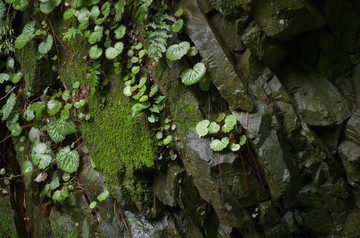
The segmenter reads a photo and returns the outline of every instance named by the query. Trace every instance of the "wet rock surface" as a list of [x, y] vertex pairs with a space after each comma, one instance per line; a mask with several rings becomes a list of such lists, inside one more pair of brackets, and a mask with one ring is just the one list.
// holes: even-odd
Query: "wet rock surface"
[[[28, 220], [41, 221], [41, 225], [31, 228], [41, 237], [67, 237], [75, 233], [80, 237], [130, 237], [124, 224], [125, 220], [133, 237], [249, 237], [327, 237], [331, 238], [360, 237], [360, 194], [358, 190], [360, 186], [360, 45], [359, 40], [360, 4], [355, 1], [243, 0], [241, 4], [234, 0], [181, 0], [174, 8], [184, 8], [184, 32], [174, 37], [168, 44], [177, 43], [185, 39], [198, 48], [200, 53], [195, 60], [206, 64], [208, 75], [212, 83], [209, 92], [201, 92], [197, 86], [184, 86], [179, 76], [184, 69], [193, 66], [191, 60], [168, 61], [164, 58], [155, 66], [152, 75], [167, 103], [166, 109], [177, 128], [173, 135], [176, 150], [179, 156], [176, 161], [158, 163], [151, 171], [137, 171], [141, 175], [135, 179], [145, 180], [150, 195], [133, 201], [127, 201], [122, 187], [113, 187], [111, 195], [92, 209], [88, 208], [91, 201], [95, 201], [106, 185], [103, 174], [91, 167], [88, 156], [83, 161], [76, 190], [61, 204], [52, 202], [47, 198], [41, 203], [35, 199], [41, 191], [31, 176], [24, 176]], [[214, 120], [222, 112], [231, 113], [237, 117], [236, 133], [247, 135], [247, 142], [237, 153], [227, 149], [219, 153], [215, 152], [210, 148], [211, 136], [199, 137], [195, 130], [196, 123], [204, 119]], [[35, 66], [33, 70], [26, 68], [24, 77], [26, 81], [35, 80]], [[8, 211], [1, 202], [0, 222], [3, 228], [4, 211]], [[26, 52], [30, 58], [34, 52]]]

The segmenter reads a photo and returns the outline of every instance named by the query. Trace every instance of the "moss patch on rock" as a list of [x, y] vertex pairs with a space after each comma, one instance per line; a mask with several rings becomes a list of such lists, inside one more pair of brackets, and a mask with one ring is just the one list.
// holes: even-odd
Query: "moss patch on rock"
[[7, 197], [0, 198], [0, 238], [14, 238], [19, 237], [16, 235], [15, 226], [13, 220], [13, 211], [9, 202], [8, 197]]
[[91, 158], [97, 167], [105, 176], [105, 180], [110, 187], [120, 185], [120, 179], [126, 184], [133, 179], [134, 171], [143, 167], [149, 167], [153, 166], [157, 153], [151, 137], [151, 132], [148, 128], [146, 118], [144, 114], [138, 113], [129, 124], [126, 124], [126, 119], [131, 113], [132, 102], [122, 93], [123, 83], [113, 82], [110, 90], [104, 97], [105, 100], [103, 104], [98, 96], [89, 96], [89, 110], [92, 118], [89, 123], [84, 124], [83, 129], [85, 140], [91, 152]]

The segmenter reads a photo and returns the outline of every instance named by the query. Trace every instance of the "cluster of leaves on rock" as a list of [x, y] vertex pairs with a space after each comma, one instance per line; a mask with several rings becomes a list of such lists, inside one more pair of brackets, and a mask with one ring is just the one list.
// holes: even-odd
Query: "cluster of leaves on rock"
[[[53, 43], [54, 39], [52, 35], [48, 23], [44, 20], [40, 22], [34, 20], [27, 23], [24, 27], [22, 31], [4, 53], [8, 54], [6, 64], [0, 66], [0, 85], [5, 88], [6, 95], [1, 99], [7, 99], [0, 112], [10, 132], [10, 134], [19, 145], [19, 152], [25, 152], [26, 148], [26, 141], [30, 142], [29, 158], [22, 162], [22, 174], [29, 174], [37, 169], [42, 170], [35, 179], [36, 182], [40, 182], [45, 181], [48, 176], [48, 169], [55, 166], [59, 169], [53, 173], [51, 181], [45, 187], [41, 193], [40, 197], [48, 196], [59, 202], [65, 200], [73, 186], [70, 178], [72, 173], [76, 172], [79, 166], [79, 154], [71, 140], [65, 141], [66, 137], [77, 132], [74, 122], [76, 118], [82, 118], [89, 119], [90, 115], [84, 113], [85, 97], [85, 93], [79, 89], [81, 83], [75, 82], [72, 86], [72, 91], [68, 90], [60, 90], [53, 92], [51, 96], [48, 95], [49, 88], [45, 89], [40, 97], [32, 98], [33, 95], [29, 92], [24, 92], [24, 84], [20, 83], [23, 76], [17, 63], [14, 58], [14, 49], [22, 49], [25, 45], [36, 37], [42, 39], [37, 46], [36, 59], [40, 59], [48, 55], [53, 47]], [[16, 11], [10, 11], [11, 6], [16, 10], [23, 11], [27, 9], [28, 1], [5, 2], [10, 5], [7, 5], [1, 2], [0, 7], [0, 24], [7, 23], [7, 28], [11, 29], [12, 16], [15, 15]], [[39, 7], [38, 9], [41, 13], [48, 14], [57, 6], [62, 2], [49, 0], [39, 2], [34, 4], [34, 8]], [[61, 187], [59, 178], [61, 175], [64, 182]], [[4, 8], [8, 9], [5, 15]], [[36, 10], [33, 14], [37, 17]], [[13, 30], [8, 30], [8, 32], [13, 32]], [[53, 59], [57, 58], [56, 54]]]
[[216, 120], [211, 122], [208, 120], [203, 120], [198, 123], [196, 127], [196, 131], [200, 137], [207, 136], [205, 135], [211, 134], [215, 137], [222, 137], [218, 139], [212, 138], [210, 145], [211, 149], [215, 151], [221, 151], [225, 149], [229, 144], [229, 148], [233, 151], [238, 151], [242, 145], [244, 145], [246, 141], [246, 135], [241, 135], [238, 142], [234, 139], [230, 139], [228, 135], [229, 135], [234, 128], [236, 124], [236, 120], [237, 120], [236, 116], [231, 114], [227, 116], [223, 113], [221, 113]]

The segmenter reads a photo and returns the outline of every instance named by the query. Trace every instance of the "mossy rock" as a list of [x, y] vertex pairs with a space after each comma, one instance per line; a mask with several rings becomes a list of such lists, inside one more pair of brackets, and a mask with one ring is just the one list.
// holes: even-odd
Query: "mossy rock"
[[121, 182], [127, 183], [133, 179], [134, 171], [146, 167], [152, 167], [157, 156], [156, 148], [153, 143], [151, 132], [148, 127], [145, 114], [139, 113], [133, 118], [129, 124], [126, 123], [126, 119], [131, 113], [131, 108], [134, 103], [121, 93], [124, 86], [122, 82], [112, 81], [111, 90], [104, 95], [105, 102], [101, 104], [101, 97], [93, 95], [88, 97], [89, 105], [89, 110], [92, 118], [89, 123], [84, 123], [83, 128], [84, 136], [90, 151], [91, 158], [95, 164], [97, 169], [101, 171], [105, 176], [105, 180], [110, 187], [116, 187], [121, 185]]
[[0, 238], [14, 238], [18, 237], [16, 233], [15, 226], [13, 220], [14, 212], [11, 207], [8, 197], [2, 197], [0, 200]]

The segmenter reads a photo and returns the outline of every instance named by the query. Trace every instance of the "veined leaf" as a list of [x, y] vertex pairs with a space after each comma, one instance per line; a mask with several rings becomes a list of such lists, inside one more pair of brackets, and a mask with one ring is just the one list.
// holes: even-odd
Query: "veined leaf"
[[55, 142], [60, 142], [64, 140], [66, 136], [74, 133], [77, 131], [74, 124], [71, 122], [65, 121], [62, 119], [58, 119], [54, 121], [53, 121], [48, 124], [48, 133], [51, 139]]
[[23, 73], [20, 72], [12, 74], [10, 79], [12, 83], [13, 82], [15, 84], [19, 82], [22, 76], [22, 74]]
[[51, 50], [53, 43], [53, 37], [49, 34], [46, 39], [46, 41], [40, 43], [38, 47], [38, 52], [42, 54], [46, 54]]
[[7, 100], [6, 104], [5, 104], [1, 110], [1, 112], [3, 115], [2, 119], [3, 121], [7, 119], [12, 111], [16, 103], [16, 94], [13, 92], [12, 92]]
[[223, 120], [224, 120], [225, 116], [226, 116], [225, 113], [221, 113], [217, 118], [215, 121], [219, 123], [220, 122]]
[[34, 119], [35, 117], [34, 112], [29, 109], [29, 107], [27, 107], [23, 114], [23, 117], [26, 121], [30, 121]]
[[0, 3], [0, 19], [4, 17], [5, 14], [7, 9], [5, 3], [1, 0]]
[[179, 32], [182, 28], [184, 24], [183, 20], [181, 19], [178, 20], [174, 23], [173, 24], [171, 27], [171, 31], [175, 32]]
[[47, 110], [50, 116], [54, 115], [61, 109], [62, 105], [62, 103], [57, 100], [50, 100], [49, 102], [48, 100], [47, 106]]
[[198, 133], [199, 137], [200, 137], [204, 136], [208, 134], [208, 127], [210, 123], [210, 121], [208, 120], [203, 120], [199, 122], [196, 126], [196, 132]]
[[124, 36], [126, 31], [126, 27], [123, 25], [119, 26], [114, 32], [115, 33], [115, 37], [116, 39], [120, 39]]
[[186, 55], [188, 51], [190, 48], [190, 43], [186, 41], [184, 41], [178, 44], [175, 44], [169, 47], [166, 52], [166, 57], [170, 60], [172, 61], [181, 59], [184, 55]]
[[90, 14], [93, 19], [96, 20], [100, 14], [101, 13], [99, 8], [100, 7], [96, 5], [92, 7], [91, 12]]
[[68, 9], [68, 10], [64, 12], [63, 17], [66, 21], [67, 20], [69, 19], [73, 16], [74, 12], [72, 8]]
[[124, 46], [123, 42], [117, 42], [116, 44], [115, 42], [114, 48], [120, 52], [119, 54], [121, 54], [123, 50]]
[[208, 128], [208, 132], [212, 134], [213, 134], [217, 133], [220, 129], [220, 126], [215, 122], [211, 122]]
[[239, 150], [240, 149], [240, 145], [239, 144], [231, 143], [230, 143], [229, 147], [233, 152], [234, 150], [234, 152]]
[[61, 203], [61, 202], [65, 201], [65, 200], [69, 195], [69, 193], [64, 189], [60, 189], [62, 190], [56, 190], [53, 195], [52, 198], [55, 201], [57, 201]]
[[89, 39], [88, 40], [90, 44], [94, 44], [100, 41], [103, 35], [103, 27], [100, 27], [89, 35]]
[[33, 165], [31, 161], [27, 160], [23, 162], [22, 167], [22, 173], [24, 174], [28, 173], [33, 170]]
[[191, 85], [198, 83], [205, 74], [206, 72], [206, 68], [204, 64], [202, 63], [196, 63], [193, 68], [189, 68], [185, 70], [181, 73], [181, 78], [183, 83], [188, 86]]
[[59, 178], [56, 176], [54, 179], [54, 176], [51, 182], [50, 181], [50, 186], [51, 190], [54, 190], [60, 186]]
[[110, 47], [106, 49], [105, 54], [106, 58], [109, 59], [115, 59], [121, 52], [115, 48], [114, 47]]
[[149, 95], [149, 97], [153, 97], [156, 93], [158, 90], [158, 85], [157, 84], [153, 84], [151, 87]]
[[45, 14], [48, 14], [53, 11], [55, 7], [59, 5], [61, 2], [61, 0], [49, 0], [45, 2], [40, 2], [40, 11]]
[[78, 169], [79, 165], [79, 155], [77, 151], [76, 150], [72, 150], [71, 151], [70, 146], [63, 147], [65, 148], [60, 149], [56, 156], [60, 169], [68, 173], [72, 173], [76, 171]]
[[232, 115], [228, 115], [225, 119], [225, 123], [222, 128], [222, 131], [226, 133], [230, 132], [232, 129], [233, 131], [233, 129], [236, 124], [236, 120], [237, 120], [236, 116]]
[[98, 59], [102, 54], [103, 50], [96, 45], [94, 45], [90, 48], [89, 55], [91, 59]]
[[220, 140], [216, 139], [212, 140], [210, 144], [210, 148], [215, 151], [221, 151], [225, 148], [226, 148], [229, 143], [229, 138], [227, 137], [225, 137]]
[[9, 80], [10, 79], [10, 75], [7, 73], [0, 73], [0, 84], [2, 84], [4, 82]]
[[21, 34], [16, 38], [15, 43], [15, 47], [16, 49], [20, 49], [24, 47], [28, 42], [29, 41], [34, 37], [27, 34], [21, 33], [23, 34]]
[[27, 8], [28, 4], [28, 1], [26, 0], [14, 0], [13, 2], [13, 6], [15, 10], [23, 11]]

